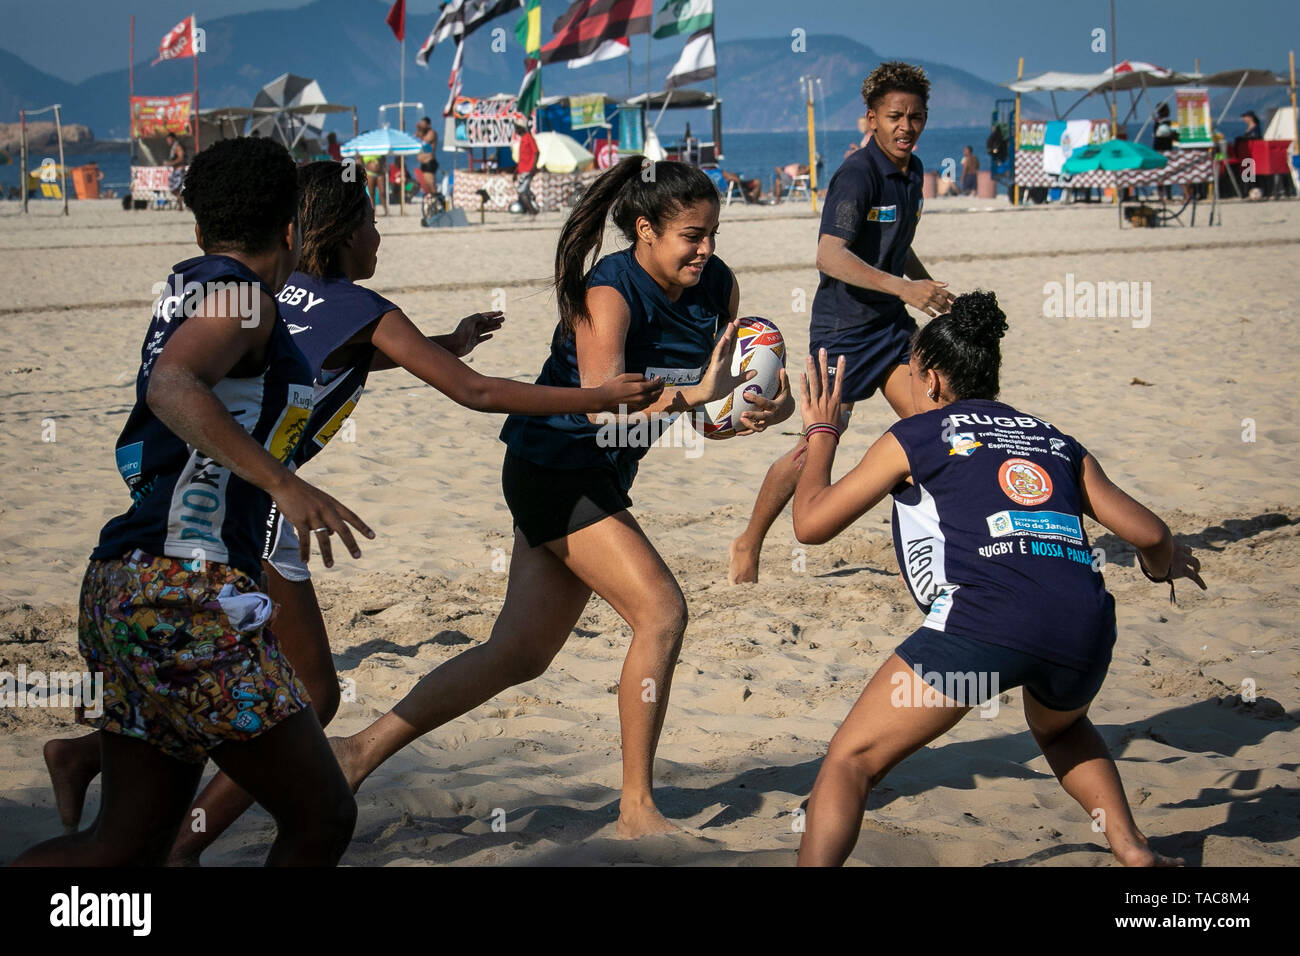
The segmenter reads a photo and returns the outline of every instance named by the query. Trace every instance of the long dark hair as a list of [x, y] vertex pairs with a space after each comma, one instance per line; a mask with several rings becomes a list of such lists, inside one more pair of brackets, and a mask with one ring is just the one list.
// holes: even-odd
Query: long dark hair
[[986, 291], [973, 291], [956, 297], [949, 312], [931, 321], [913, 335], [912, 354], [923, 371], [932, 369], [942, 373], [955, 399], [995, 399], [999, 391], [1000, 341], [1008, 327], [1005, 315], [998, 305], [995, 293]]
[[353, 233], [363, 224], [370, 213], [365, 172], [356, 161], [350, 166], [334, 161], [316, 161], [298, 168], [299, 210], [303, 246], [298, 269], [319, 279], [339, 270], [339, 252]]
[[698, 167], [674, 161], [651, 162], [640, 156], [629, 156], [600, 176], [588, 189], [566, 220], [556, 249], [554, 282], [562, 328], [571, 336], [577, 324], [591, 320], [586, 304], [586, 283], [590, 270], [589, 259], [594, 263], [599, 257], [606, 220], [610, 215], [626, 240], [635, 245], [637, 220], [644, 217], [657, 234], [684, 209], [705, 199], [718, 204], [718, 192], [712, 181]]

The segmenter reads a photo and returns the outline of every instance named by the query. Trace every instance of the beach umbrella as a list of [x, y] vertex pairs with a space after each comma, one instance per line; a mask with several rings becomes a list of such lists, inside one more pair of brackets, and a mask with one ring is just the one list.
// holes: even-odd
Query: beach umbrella
[[303, 107], [328, 105], [319, 83], [313, 79], [286, 73], [264, 86], [255, 97], [253, 107], [280, 111], [263, 116], [253, 121], [248, 131], [249, 136], [255, 131], [262, 136], [272, 138], [291, 149], [309, 131], [318, 138], [323, 128], [326, 113], [304, 112]]
[[1102, 144], [1075, 150], [1062, 166], [1063, 172], [1071, 175], [1098, 170], [1117, 171], [1164, 168], [1168, 162], [1165, 156], [1151, 148], [1136, 142], [1114, 139]]
[[[384, 156], [394, 155], [399, 156], [415, 155], [428, 149], [426, 144], [407, 133], [387, 127], [382, 127], [362, 134], [341, 145], [340, 149], [341, 155], [353, 157]], [[388, 188], [386, 182], [380, 186], [386, 216], [388, 208]], [[401, 176], [401, 195], [405, 196], [406, 173], [404, 161], [402, 163]], [[405, 202], [400, 203], [400, 213], [405, 216]]]
[[421, 141], [407, 133], [387, 127], [363, 133], [342, 145], [339, 149], [343, 155], [364, 156], [387, 155], [412, 155], [420, 153], [427, 148]]
[[[571, 137], [561, 133], [547, 132], [534, 133], [538, 149], [538, 167], [550, 173], [565, 174], [588, 169], [594, 164], [595, 156]], [[518, 161], [518, 140], [511, 147], [513, 157]]]

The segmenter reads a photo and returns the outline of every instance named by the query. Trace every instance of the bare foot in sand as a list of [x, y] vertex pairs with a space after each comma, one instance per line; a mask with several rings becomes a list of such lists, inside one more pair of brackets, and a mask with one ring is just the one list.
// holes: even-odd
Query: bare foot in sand
[[653, 804], [642, 804], [630, 805], [623, 802], [620, 806], [620, 814], [616, 826], [617, 834], [620, 839], [632, 839], [653, 835], [682, 833], [681, 828], [664, 818]]
[[729, 549], [729, 565], [728, 580], [729, 584], [748, 583], [754, 583], [758, 582], [759, 552], [751, 548], [743, 538], [738, 537], [731, 542]]
[[1165, 856], [1153, 850], [1149, 846], [1145, 837], [1139, 837], [1137, 841], [1129, 844], [1122, 849], [1112, 848], [1112, 853], [1123, 865], [1131, 867], [1179, 867], [1185, 865], [1185, 859], [1180, 857], [1174, 858]]
[[328, 742], [348, 783], [350, 790], [355, 794], [368, 774], [363, 770], [361, 749], [353, 737], [329, 737]]
[[92, 747], [86, 739], [90, 734], [85, 737], [54, 739], [44, 743], [43, 754], [53, 789], [60, 819], [66, 834], [77, 833], [83, 809], [86, 793], [91, 782], [100, 770], [99, 750], [97, 745]]

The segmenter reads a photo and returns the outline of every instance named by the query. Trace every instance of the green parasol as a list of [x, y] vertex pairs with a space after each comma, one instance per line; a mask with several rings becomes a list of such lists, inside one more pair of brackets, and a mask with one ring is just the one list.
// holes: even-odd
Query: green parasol
[[1142, 169], [1157, 169], [1166, 166], [1168, 161], [1164, 155], [1140, 143], [1115, 139], [1099, 145], [1090, 146], [1073, 152], [1063, 165], [1062, 171], [1071, 175], [1099, 170], [1124, 171]]

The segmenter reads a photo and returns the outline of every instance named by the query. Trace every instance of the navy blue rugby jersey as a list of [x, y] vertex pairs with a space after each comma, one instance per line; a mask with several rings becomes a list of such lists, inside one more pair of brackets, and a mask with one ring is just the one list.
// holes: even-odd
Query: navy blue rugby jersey
[[1094, 663], [1102, 641], [1109, 641], [1114, 619], [1113, 602], [1097, 569], [1083, 525], [1081, 478], [1086, 449], [1048, 423], [996, 401], [966, 400], [898, 421], [890, 430], [907, 454], [912, 482], [894, 488], [893, 530], [898, 561], [916, 604], [927, 613], [924, 626], [1028, 652], [1058, 663], [1084, 668]]
[[[684, 290], [674, 303], [636, 260], [632, 247], [603, 257], [591, 272], [587, 287], [608, 286], [617, 289], [629, 306], [630, 320], [625, 346], [624, 371], [663, 377], [668, 386], [698, 383], [721, 330], [730, 319], [729, 308], [735, 278], [718, 256], [709, 257], [697, 284]], [[509, 415], [500, 436], [514, 454], [543, 467], [566, 469], [613, 466], [625, 491], [630, 488], [647, 447], [601, 447], [597, 439], [600, 426], [590, 423], [585, 414], [540, 416]], [[575, 343], [557, 323], [547, 360], [535, 383], [548, 386], [581, 387]]]
[[315, 383], [313, 412], [302, 441], [294, 457], [295, 464], [300, 466], [316, 455], [328, 442], [352, 413], [362, 394], [376, 349], [372, 346], [356, 350], [352, 365], [340, 368], [324, 368], [327, 358], [357, 333], [397, 307], [384, 297], [341, 276], [317, 278], [296, 270], [290, 277], [278, 297], [279, 306], [295, 343], [306, 357]]
[[[130, 492], [133, 503], [127, 512], [111, 520], [103, 529], [91, 559], [112, 560], [137, 549], [153, 555], [229, 564], [255, 577], [259, 574], [263, 527], [271, 497], [178, 437], [154, 415], [146, 400], [152, 368], [171, 336], [216, 284], [225, 282], [246, 308], [259, 299], [262, 286], [258, 276], [234, 258], [210, 254], [177, 263], [156, 306], [144, 343], [136, 383], [136, 402], [116, 443], [116, 465]], [[257, 375], [245, 378], [224, 377], [212, 391], [239, 424], [277, 459], [288, 464], [313, 408], [311, 371], [277, 309], [264, 367]]]

